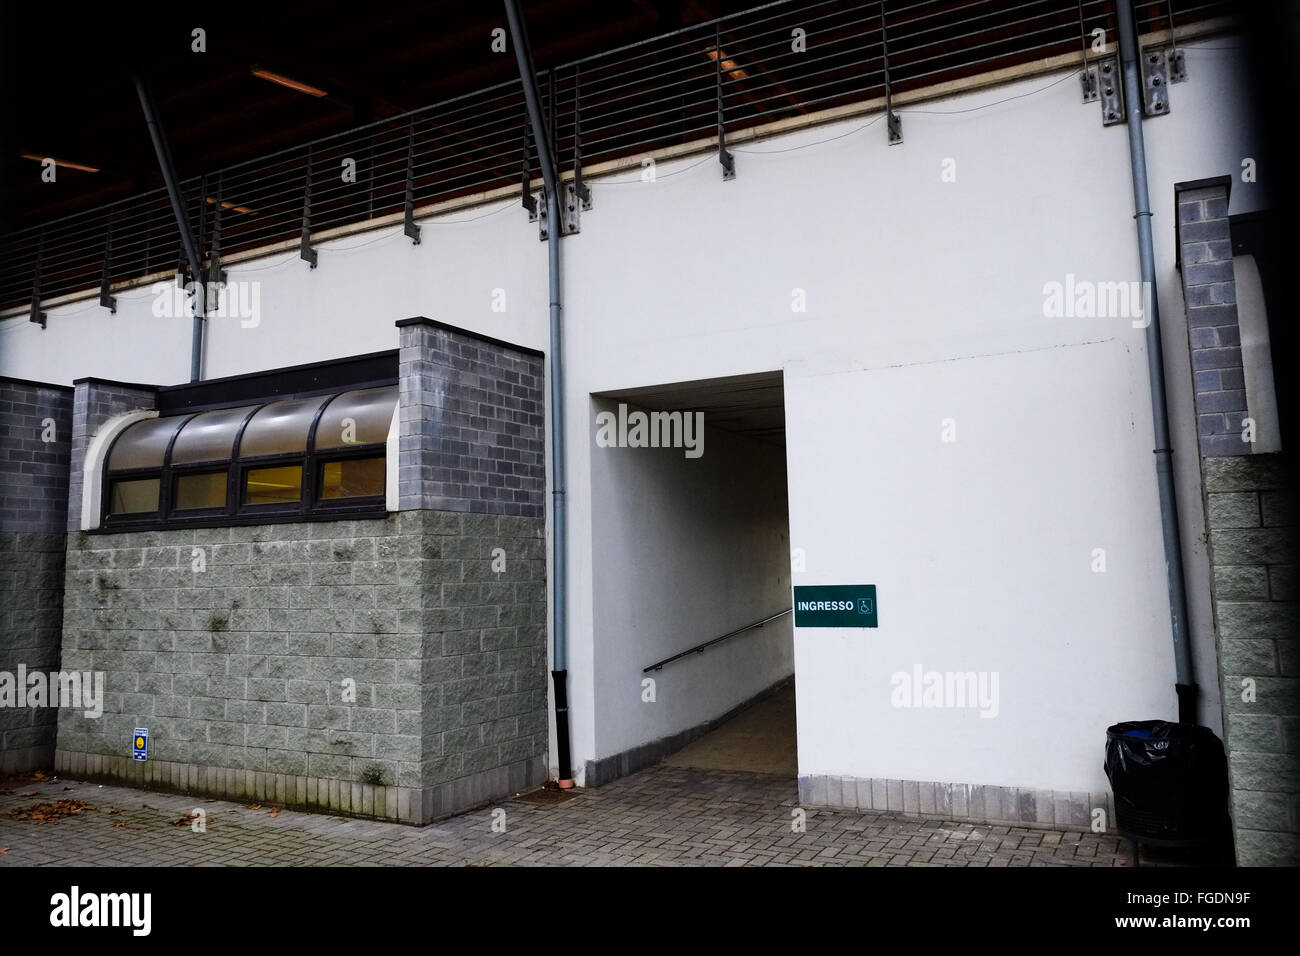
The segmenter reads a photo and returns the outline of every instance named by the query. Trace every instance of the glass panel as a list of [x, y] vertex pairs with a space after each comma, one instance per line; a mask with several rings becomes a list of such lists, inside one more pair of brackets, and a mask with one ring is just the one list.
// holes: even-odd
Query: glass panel
[[119, 514], [135, 514], [157, 512], [159, 504], [160, 478], [152, 478], [113, 481], [111, 488], [109, 513], [114, 515]]
[[182, 475], [177, 477], [174, 511], [210, 508], [224, 508], [226, 504], [227, 482], [228, 476], [226, 472], [212, 472], [208, 473]]
[[167, 448], [173, 434], [187, 420], [184, 415], [140, 421], [126, 428], [116, 440], [111, 451], [108, 464], [109, 470], [120, 470], [134, 468], [161, 468]]
[[249, 469], [246, 475], [243, 500], [245, 504], [294, 503], [300, 501], [301, 491], [302, 469], [299, 465]]
[[383, 442], [387, 440], [390, 424], [398, 398], [396, 385], [378, 388], [349, 391], [338, 396], [323, 413], [316, 432], [315, 445], [316, 449], [333, 449], [351, 445]]
[[269, 404], [256, 413], [245, 430], [240, 449], [241, 457], [260, 455], [302, 453], [306, 448], [308, 432], [317, 411], [328, 396], [297, 400], [280, 401]]
[[239, 426], [252, 409], [248, 407], [203, 412], [192, 418], [180, 432], [173, 447], [172, 463], [195, 463], [207, 461], [228, 461], [232, 455], [234, 442]]
[[326, 499], [381, 495], [385, 493], [385, 459], [381, 457], [345, 460], [326, 463], [322, 470], [321, 498]]

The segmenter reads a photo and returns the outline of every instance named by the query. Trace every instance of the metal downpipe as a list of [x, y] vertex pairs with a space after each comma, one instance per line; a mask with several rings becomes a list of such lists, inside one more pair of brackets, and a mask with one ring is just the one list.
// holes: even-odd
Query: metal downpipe
[[557, 741], [558, 785], [566, 789], [573, 786], [567, 694], [567, 533], [565, 498], [565, 476], [566, 472], [562, 341], [561, 240], [557, 169], [551, 156], [549, 133], [544, 122], [531, 51], [523, 18], [516, 0], [503, 0], [515, 51], [529, 119], [542, 171], [546, 191], [549, 306], [552, 474], [553, 584], [553, 679]]
[[191, 381], [199, 381], [202, 377], [201, 371], [206, 309], [206, 291], [197, 250], [176, 181], [172, 159], [164, 132], [161, 127], [150, 92], [141, 77], [135, 77], [135, 84], [139, 100], [164, 180], [190, 269], [195, 292], [191, 358]]
[[1155, 443], [1156, 466], [1176, 674], [1178, 717], [1180, 723], [1197, 723], [1197, 686], [1192, 672], [1185, 582], [1171, 448], [1158, 301], [1156, 289], [1151, 216], [1143, 132], [1143, 100], [1138, 62], [1140, 54], [1131, 0], [1117, 0], [1118, 33], [1134, 196], [1141, 278], [1146, 295], [1146, 347]]

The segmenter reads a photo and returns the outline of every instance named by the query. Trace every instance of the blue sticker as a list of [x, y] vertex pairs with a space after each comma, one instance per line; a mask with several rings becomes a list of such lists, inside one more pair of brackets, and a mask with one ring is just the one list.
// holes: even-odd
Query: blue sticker
[[133, 759], [143, 761], [147, 760], [148, 756], [148, 730], [143, 728], [136, 728], [133, 733], [132, 752]]

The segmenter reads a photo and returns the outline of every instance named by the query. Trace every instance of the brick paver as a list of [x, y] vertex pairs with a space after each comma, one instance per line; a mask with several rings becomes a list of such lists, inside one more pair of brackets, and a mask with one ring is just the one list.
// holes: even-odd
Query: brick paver
[[[1125, 866], [1129, 861], [1127, 848], [1116, 836], [964, 823], [870, 811], [807, 809], [805, 831], [793, 831], [798, 795], [794, 781], [780, 776], [659, 765], [559, 803], [546, 804], [515, 798], [423, 828], [283, 810], [272, 817], [270, 804], [254, 809], [235, 803], [59, 779], [18, 786], [0, 800], [0, 866], [50, 865], [345, 866], [548, 865], [600, 866]], [[14, 808], [61, 799], [83, 800], [96, 808], [54, 823], [38, 824], [7, 817]], [[174, 823], [198, 807], [206, 812], [206, 833]], [[493, 832], [494, 808], [505, 810], [505, 832]]]

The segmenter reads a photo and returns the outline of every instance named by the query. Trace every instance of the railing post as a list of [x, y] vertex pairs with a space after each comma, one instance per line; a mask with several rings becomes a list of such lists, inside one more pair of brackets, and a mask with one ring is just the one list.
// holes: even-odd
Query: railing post
[[404, 210], [404, 234], [411, 239], [417, 246], [420, 242], [420, 227], [415, 224], [413, 215], [414, 199], [414, 116], [409, 123]]
[[901, 143], [902, 139], [901, 124], [901, 119], [892, 109], [892, 97], [889, 67], [889, 58], [885, 0], [881, 0], [880, 7], [880, 17], [882, 37], [885, 101], [885, 108], [888, 132], [888, 140], [891, 145]]
[[39, 307], [41, 291], [41, 273], [44, 245], [44, 232], [42, 228], [38, 233], [37, 253], [33, 278], [33, 285], [29, 313], [29, 321], [39, 324], [42, 329], [46, 329], [46, 314]]
[[318, 254], [310, 245], [310, 229], [312, 170], [313, 149], [308, 145], [306, 157], [306, 171], [302, 218], [300, 244], [300, 258], [310, 263], [310, 268], [317, 268]]
[[209, 283], [220, 285], [224, 283], [225, 275], [220, 263], [223, 209], [222, 188], [222, 173], [216, 173], [216, 185], [213, 197], [214, 210], [209, 262]]
[[531, 181], [529, 161], [531, 127], [525, 114], [520, 177], [521, 195], [521, 203], [528, 213], [530, 222], [536, 221], [538, 217], [538, 210], [537, 203], [531, 192]]
[[582, 172], [581, 129], [580, 66], [574, 66], [574, 91], [573, 98], [574, 120], [574, 192], [580, 201], [584, 210], [590, 210], [592, 206], [591, 189], [584, 183]]
[[720, 27], [715, 23], [714, 59], [716, 64], [715, 77], [718, 155], [719, 161], [723, 168], [723, 180], [729, 180], [735, 177], [734, 157], [725, 147], [725, 120], [722, 76], [723, 68], [723, 53], [720, 43]]
[[109, 309], [111, 315], [116, 313], [116, 299], [110, 293], [112, 245], [112, 212], [106, 214], [104, 252], [99, 295], [99, 305]]

